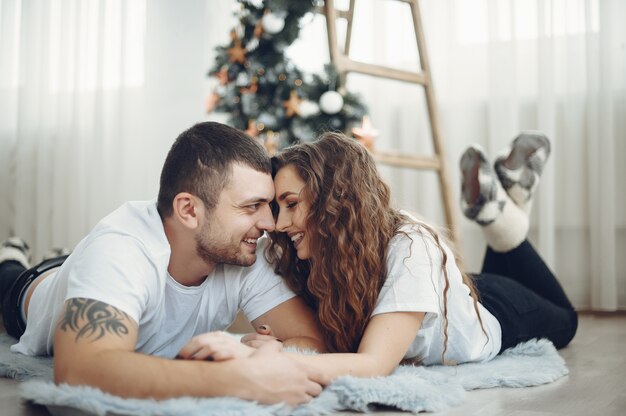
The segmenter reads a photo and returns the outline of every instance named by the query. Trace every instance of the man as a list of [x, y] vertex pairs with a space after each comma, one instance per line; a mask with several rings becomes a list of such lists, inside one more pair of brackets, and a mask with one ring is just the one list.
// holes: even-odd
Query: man
[[[169, 151], [162, 170], [158, 201], [128, 202], [103, 219], [77, 246], [58, 271], [46, 272], [46, 265], [21, 273], [4, 296], [3, 314], [7, 331], [20, 340], [11, 350], [32, 355], [54, 353], [54, 376], [57, 383], [93, 386], [122, 397], [232, 396], [268, 403], [285, 401], [293, 405], [304, 402], [319, 394], [326, 379], [314, 370], [292, 361], [279, 352], [280, 344], [271, 342], [246, 358], [214, 362], [199, 359], [207, 356], [206, 351], [197, 351], [197, 360], [186, 349], [185, 359], [172, 360], [189, 341], [203, 333], [226, 329], [241, 308], [255, 327], [270, 325], [275, 336], [288, 344], [324, 349], [312, 312], [276, 276], [261, 254], [266, 242], [263, 233], [274, 229], [274, 223], [269, 205], [274, 195], [269, 156], [258, 143], [238, 130], [218, 123], [199, 123], [181, 134]], [[3, 253], [19, 252], [20, 246], [9, 241]], [[15, 255], [12, 262], [2, 263], [7, 267], [26, 262]]]

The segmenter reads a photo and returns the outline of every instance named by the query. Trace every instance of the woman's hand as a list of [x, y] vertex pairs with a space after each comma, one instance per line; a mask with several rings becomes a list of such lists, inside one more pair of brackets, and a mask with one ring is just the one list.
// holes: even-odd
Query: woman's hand
[[222, 361], [237, 358], [245, 358], [250, 356], [255, 349], [240, 342], [234, 337], [222, 331], [216, 331], [202, 334], [192, 338], [179, 352], [177, 358], [197, 360]]
[[253, 333], [247, 334], [241, 339], [241, 343], [253, 348], [258, 348], [268, 342], [273, 342], [277, 341], [282, 343], [282, 341], [276, 338], [273, 333], [269, 325], [265, 324], [257, 327], [257, 333]]

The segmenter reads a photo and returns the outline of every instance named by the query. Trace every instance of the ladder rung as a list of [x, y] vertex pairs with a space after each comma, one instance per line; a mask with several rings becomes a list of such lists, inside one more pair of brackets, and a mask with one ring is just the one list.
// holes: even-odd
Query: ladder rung
[[415, 155], [401, 154], [397, 152], [376, 150], [372, 152], [373, 159], [378, 163], [406, 168], [430, 170], [440, 170], [441, 166], [439, 157]]
[[[350, 20], [350, 15], [349, 10], [335, 9], [336, 17], [339, 18]], [[324, 15], [325, 14], [323, 6], [319, 6], [315, 7], [314, 12], [320, 14]]]
[[378, 65], [365, 63], [352, 60], [348, 58], [344, 55], [337, 67], [339, 72], [355, 72], [385, 78], [408, 82], [423, 85], [427, 85], [426, 76], [422, 73], [401, 70]]

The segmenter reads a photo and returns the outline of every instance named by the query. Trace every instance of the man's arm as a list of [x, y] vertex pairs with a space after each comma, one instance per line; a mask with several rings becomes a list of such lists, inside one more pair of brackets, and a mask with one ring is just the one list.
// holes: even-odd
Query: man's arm
[[[326, 348], [323, 339], [318, 322], [312, 311], [301, 298], [296, 296], [280, 304], [257, 318], [251, 322], [255, 330], [264, 325], [270, 326], [273, 335], [279, 340], [283, 341], [284, 345], [290, 345], [300, 348], [313, 349], [319, 352], [325, 352]], [[272, 337], [261, 335], [255, 335], [256, 339], [263, 340], [267, 340], [272, 339]]]
[[320, 373], [279, 353], [279, 347], [275, 344], [256, 351], [247, 358], [217, 362], [174, 360], [163, 359], [134, 352], [137, 335], [137, 324], [125, 313], [105, 303], [85, 298], [74, 298], [66, 301], [64, 312], [60, 319], [55, 333], [54, 350], [54, 364], [55, 382], [76, 385], [89, 385], [122, 397], [154, 398], [159, 399], [182, 396], [210, 397], [215, 396], [233, 396], [267, 403], [286, 402], [292, 405], [305, 402], [320, 393], [322, 384], [326, 382]]

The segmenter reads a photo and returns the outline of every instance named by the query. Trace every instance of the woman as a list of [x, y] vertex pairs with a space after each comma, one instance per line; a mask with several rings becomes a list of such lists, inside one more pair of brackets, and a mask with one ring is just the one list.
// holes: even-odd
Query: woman
[[302, 295], [317, 312], [330, 351], [372, 354], [386, 363], [379, 374], [387, 374], [403, 359], [416, 359], [426, 364], [455, 363], [489, 360], [505, 349], [532, 338], [549, 338], [558, 349], [568, 344], [576, 332], [577, 315], [555, 277], [526, 239], [532, 195], [550, 149], [548, 140], [541, 134], [530, 132], [521, 135], [513, 142], [510, 153], [496, 160], [495, 173], [479, 148], [470, 146], [461, 159], [462, 181], [462, 204], [466, 215], [480, 224], [484, 231], [488, 246], [481, 273], [470, 277], [461, 273], [451, 251], [434, 228], [390, 207], [389, 189], [381, 179], [371, 156], [361, 145], [338, 134], [326, 134], [316, 142], [292, 146], [275, 158], [275, 179], [277, 210], [276, 228], [269, 254], [279, 272], [296, 292]]
[[[341, 134], [329, 133], [314, 142], [289, 147], [275, 158], [276, 225], [268, 255], [293, 290], [302, 296], [317, 313], [328, 349], [335, 353], [301, 357], [302, 361], [313, 363], [332, 377], [348, 374], [360, 376], [388, 375], [403, 360], [429, 364], [477, 362], [490, 360], [507, 348], [533, 338], [549, 338], [558, 349], [568, 344], [576, 333], [577, 315], [557, 280], [527, 240], [528, 218], [532, 196], [550, 149], [548, 140], [539, 133], [524, 133], [513, 142], [510, 153], [497, 159], [494, 172], [480, 148], [470, 146], [461, 159], [463, 212], [482, 226], [488, 245], [482, 272], [470, 277], [461, 272], [449, 247], [433, 227], [391, 207], [389, 189], [379, 176], [373, 159], [363, 146]], [[272, 337], [269, 327], [242, 339], [252, 347]]]

